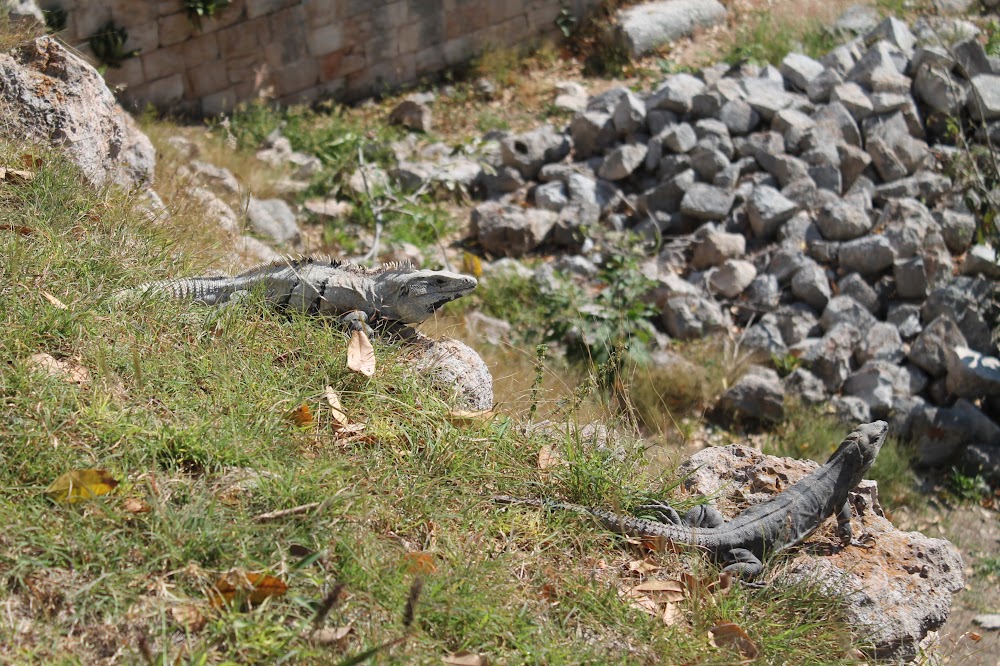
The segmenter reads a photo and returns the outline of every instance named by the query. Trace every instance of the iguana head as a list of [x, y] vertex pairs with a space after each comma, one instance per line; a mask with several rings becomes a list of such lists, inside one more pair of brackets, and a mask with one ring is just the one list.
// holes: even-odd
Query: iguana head
[[853, 479], [851, 487], [856, 486], [872, 466], [885, 440], [889, 425], [884, 421], [880, 420], [874, 422], [862, 424], [846, 437], [830, 459], [839, 458], [844, 464], [843, 469], [851, 474]]
[[374, 288], [380, 316], [408, 324], [419, 324], [427, 319], [444, 304], [472, 292], [478, 286], [475, 278], [448, 271], [418, 270], [405, 266], [390, 266], [374, 275]]

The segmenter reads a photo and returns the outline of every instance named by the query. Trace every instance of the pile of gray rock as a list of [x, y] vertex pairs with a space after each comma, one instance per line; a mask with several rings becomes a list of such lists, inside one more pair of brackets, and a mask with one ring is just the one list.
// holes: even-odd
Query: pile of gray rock
[[719, 65], [697, 74], [675, 73], [646, 95], [619, 86], [590, 98], [565, 129], [544, 126], [530, 132], [503, 136], [478, 181], [486, 199], [471, 213], [470, 234], [487, 255], [516, 258], [540, 250], [574, 255], [581, 274], [602, 259], [597, 249], [603, 230], [632, 230], [662, 249], [643, 269], [658, 285], [650, 295], [661, 313], [661, 326], [672, 338], [687, 339], [737, 330], [744, 348], [762, 350], [795, 370], [783, 378], [765, 367], [750, 373], [719, 405], [743, 418], [780, 419], [786, 395], [827, 406], [853, 422], [889, 418], [895, 435], [914, 440], [920, 461], [928, 465], [964, 464], [1000, 482], [1000, 363], [995, 330], [1000, 306], [996, 281], [1000, 272], [994, 247], [975, 243], [978, 217], [993, 205], [994, 192], [972, 189], [950, 177], [970, 156], [957, 146], [947, 127], [963, 127], [970, 142], [1000, 139], [1000, 62], [984, 53], [972, 25], [958, 20], [913, 26], [890, 17], [818, 60], [792, 52], [779, 66]]

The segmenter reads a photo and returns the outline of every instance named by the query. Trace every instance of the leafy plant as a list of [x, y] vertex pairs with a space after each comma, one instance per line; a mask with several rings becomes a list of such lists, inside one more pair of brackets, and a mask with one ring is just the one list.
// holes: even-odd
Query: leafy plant
[[602, 268], [600, 279], [606, 285], [589, 304], [579, 309], [576, 314], [553, 322], [549, 339], [569, 342], [567, 353], [571, 359], [591, 363], [599, 370], [599, 382], [606, 387], [618, 379], [626, 362], [643, 362], [648, 359], [649, 345], [656, 333], [651, 319], [655, 314], [655, 308], [645, 299], [652, 287], [652, 282], [639, 271], [634, 259], [617, 255]]
[[45, 19], [46, 29], [49, 34], [54, 34], [62, 31], [66, 28], [68, 16], [68, 11], [60, 7], [53, 7], [51, 8], [42, 10]]
[[792, 354], [778, 354], [772, 353], [771, 358], [774, 365], [777, 371], [781, 377], [785, 377], [795, 371], [802, 363], [800, 358]]
[[561, 0], [560, 5], [560, 10], [555, 19], [555, 23], [562, 33], [565, 38], [569, 38], [573, 33], [577, 26], [577, 20], [571, 8], [566, 4], [565, 0]]
[[123, 27], [119, 27], [112, 21], [108, 21], [94, 35], [89, 38], [89, 45], [96, 59], [103, 65], [114, 68], [119, 68], [124, 61], [139, 54], [139, 50], [126, 50], [125, 45], [128, 39], [127, 30]]
[[185, 6], [188, 13], [192, 16], [197, 18], [206, 17], [213, 17], [215, 14], [231, 4], [231, 0], [185, 0]]
[[991, 20], [986, 28], [986, 42], [983, 46], [988, 56], [1000, 56], [1000, 23], [996, 20]]
[[960, 501], [972, 502], [977, 501], [990, 492], [989, 486], [981, 475], [972, 475], [966, 474], [957, 468], [953, 467], [947, 478], [946, 484], [949, 493], [956, 499]]

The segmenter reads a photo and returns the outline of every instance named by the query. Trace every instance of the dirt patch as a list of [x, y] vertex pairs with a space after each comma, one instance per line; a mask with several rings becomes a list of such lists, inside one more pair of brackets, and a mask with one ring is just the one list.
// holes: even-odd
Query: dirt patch
[[[995, 511], [975, 505], [948, 506], [934, 503], [919, 515], [903, 510], [896, 511], [892, 521], [903, 529], [915, 530], [930, 536], [946, 538], [955, 544], [962, 554], [965, 578], [965, 589], [956, 596], [948, 621], [939, 631], [939, 643], [937, 651], [947, 663], [975, 666], [996, 666], [1000, 652], [1000, 632], [984, 630], [973, 624], [972, 618], [978, 614], [1000, 612], [1000, 572], [986, 572], [984, 564], [991, 559], [995, 563], [1000, 552], [1000, 517]], [[973, 635], [980, 635], [978, 642]]]

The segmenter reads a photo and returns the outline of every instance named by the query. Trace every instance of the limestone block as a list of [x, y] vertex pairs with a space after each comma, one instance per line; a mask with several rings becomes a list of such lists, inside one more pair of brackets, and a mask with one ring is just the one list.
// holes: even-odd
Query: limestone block
[[183, 47], [179, 44], [171, 47], [158, 49], [150, 53], [141, 55], [142, 66], [145, 80], [148, 82], [166, 77], [184, 71]]
[[308, 33], [306, 37], [306, 41], [310, 54], [314, 56], [320, 56], [331, 53], [340, 49], [344, 46], [344, 40], [340, 24], [331, 24], [313, 30]]
[[195, 27], [186, 11], [160, 17], [158, 20], [159, 44], [162, 46], [170, 46], [184, 41], [191, 37], [194, 33]]
[[229, 81], [226, 64], [222, 62], [208, 62], [196, 67], [190, 68], [187, 73], [190, 94], [199, 98], [224, 89], [229, 85]]
[[273, 13], [290, 6], [294, 5], [299, 0], [246, 0], [246, 14], [248, 18], [253, 19]]
[[201, 66], [219, 59], [219, 50], [217, 38], [215, 33], [209, 33], [184, 42], [184, 59], [186, 67], [191, 68]]

